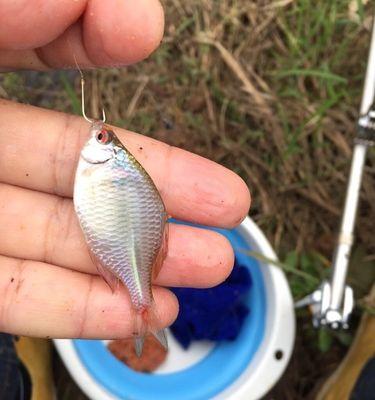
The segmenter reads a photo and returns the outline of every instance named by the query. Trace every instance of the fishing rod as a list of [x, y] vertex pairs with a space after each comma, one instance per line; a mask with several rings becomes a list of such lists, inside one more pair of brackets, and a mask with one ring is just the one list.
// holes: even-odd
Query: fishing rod
[[346, 284], [347, 274], [354, 237], [354, 229], [358, 205], [363, 172], [368, 148], [375, 145], [375, 104], [374, 100], [375, 88], [375, 17], [374, 19], [365, 80], [359, 117], [357, 123], [357, 132], [354, 142], [354, 147], [349, 178], [340, 230], [332, 262], [332, 271], [330, 279], [322, 282], [318, 289], [295, 304], [296, 308], [310, 306], [313, 314], [313, 326], [326, 326], [333, 329], [348, 328], [348, 321], [354, 307], [354, 298], [352, 288]]

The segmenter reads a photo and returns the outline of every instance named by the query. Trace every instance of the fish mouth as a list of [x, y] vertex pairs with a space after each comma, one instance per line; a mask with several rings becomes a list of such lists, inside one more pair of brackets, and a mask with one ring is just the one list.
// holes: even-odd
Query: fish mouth
[[113, 150], [110, 148], [106, 148], [100, 147], [104, 145], [96, 145], [98, 144], [93, 145], [90, 143], [84, 147], [81, 152], [81, 158], [85, 161], [91, 164], [103, 164], [107, 162], [113, 158], [114, 156]]
[[109, 161], [112, 157], [111, 155], [107, 156], [109, 157], [105, 159], [99, 159], [101, 160], [90, 158], [92, 157], [86, 156], [82, 153], [81, 156], [82, 159], [87, 162], [91, 164], [103, 164]]

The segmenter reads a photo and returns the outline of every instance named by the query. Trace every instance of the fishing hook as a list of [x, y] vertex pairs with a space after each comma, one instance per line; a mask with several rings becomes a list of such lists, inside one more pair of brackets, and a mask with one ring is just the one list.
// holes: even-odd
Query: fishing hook
[[[74, 54], [73, 55], [76, 66], [80, 74], [81, 80], [80, 78], [81, 84], [81, 100], [82, 114], [85, 120], [92, 124], [96, 121], [96, 119], [88, 118], [85, 112], [85, 81], [83, 73], [81, 69], [78, 64], [77, 60]], [[102, 108], [102, 118], [100, 122], [105, 123], [106, 119], [106, 116], [104, 108]]]

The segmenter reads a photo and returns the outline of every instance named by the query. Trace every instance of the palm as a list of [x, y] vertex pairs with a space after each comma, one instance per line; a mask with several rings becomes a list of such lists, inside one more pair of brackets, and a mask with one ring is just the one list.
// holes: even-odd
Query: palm
[[[131, 306], [125, 289], [112, 293], [96, 272], [87, 251], [73, 208], [71, 199], [75, 169], [81, 147], [88, 134], [88, 123], [80, 118], [1, 100], [0, 108], [0, 263], [0, 330], [17, 334], [54, 337], [114, 338], [130, 335], [133, 326]], [[20, 16], [12, 29], [10, 21], [17, 14], [5, 0], [0, 0], [2, 12], [0, 18], [0, 68], [27, 68], [34, 59], [32, 66], [39, 69], [72, 65], [74, 53], [79, 63], [88, 66], [93, 63], [97, 65], [127, 64], [145, 58], [159, 43], [163, 28], [163, 20], [160, 5], [155, 0], [118, 2], [85, 1], [69, 2], [69, 8], [61, 2], [45, 1], [45, 8], [54, 7], [56, 16], [54, 26], [40, 24], [36, 35], [31, 34], [41, 15], [34, 11], [22, 14], [26, 21], [23, 25]], [[235, 174], [212, 162], [184, 151], [136, 134], [116, 128], [116, 132], [154, 179], [171, 216], [203, 224], [230, 227], [240, 222], [247, 212], [249, 204], [249, 195], [246, 186]], [[177, 314], [177, 303], [172, 293], [158, 286], [181, 286], [204, 287], [215, 285], [224, 279], [232, 267], [233, 253], [227, 239], [216, 233], [197, 228], [171, 224], [169, 251], [153, 291], [162, 326], [171, 323]], [[139, 26], [148, 20], [147, 30]], [[36, 51], [34, 47], [44, 45]]]

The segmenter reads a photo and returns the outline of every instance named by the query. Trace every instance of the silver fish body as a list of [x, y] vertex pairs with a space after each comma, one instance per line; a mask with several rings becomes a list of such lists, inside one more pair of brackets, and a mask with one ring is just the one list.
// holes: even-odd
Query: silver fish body
[[89, 249], [100, 272], [113, 289], [115, 289], [115, 280], [120, 280], [128, 289], [132, 303], [136, 311], [140, 312], [151, 307], [153, 302], [151, 287], [152, 271], [155, 263], [161, 262], [160, 255], [166, 245], [167, 214], [161, 197], [151, 178], [130, 152], [123, 146], [114, 133], [101, 123], [97, 123], [92, 126], [89, 140], [82, 149], [76, 173], [74, 192], [74, 206]]

